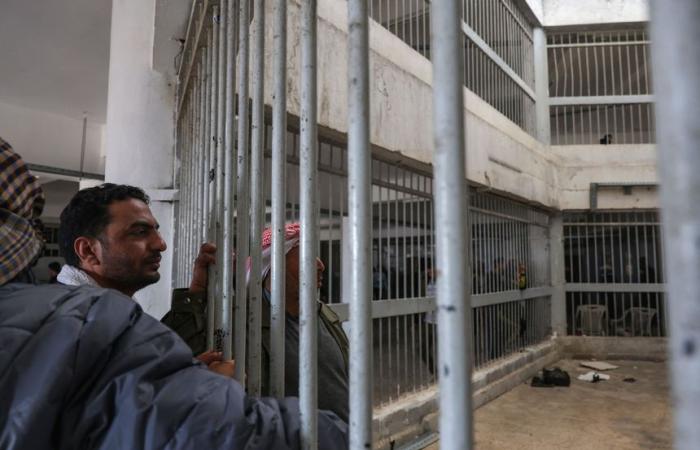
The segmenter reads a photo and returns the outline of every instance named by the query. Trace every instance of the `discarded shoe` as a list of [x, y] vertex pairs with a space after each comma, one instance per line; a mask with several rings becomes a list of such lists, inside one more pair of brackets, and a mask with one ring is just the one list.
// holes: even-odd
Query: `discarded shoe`
[[600, 381], [609, 380], [611, 376], [604, 374], [598, 373], [594, 371], [590, 371], [585, 374], [579, 375], [576, 379], [593, 383], [596, 383]]
[[570, 384], [570, 378], [569, 374], [565, 371], [559, 368], [555, 367], [556, 368], [546, 369], [548, 368], [543, 369], [543, 378], [545, 383], [550, 384], [556, 386], [568, 387]]
[[531, 380], [531, 387], [556, 387], [554, 386], [567, 387], [570, 385], [570, 378], [567, 372], [557, 367], [548, 369], [546, 368], [542, 370], [542, 377], [536, 376]]

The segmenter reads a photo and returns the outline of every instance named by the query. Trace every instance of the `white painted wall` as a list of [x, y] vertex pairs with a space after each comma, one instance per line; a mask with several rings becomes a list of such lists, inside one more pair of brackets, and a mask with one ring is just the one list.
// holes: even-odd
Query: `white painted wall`
[[649, 0], [543, 0], [544, 27], [598, 24], [624, 23], [635, 22], [645, 22], [649, 20]]
[[[76, 170], [80, 170], [80, 164], [83, 121], [74, 118], [0, 102], [0, 136], [12, 145], [14, 150], [20, 154], [26, 162]], [[102, 144], [102, 135], [103, 125], [92, 122], [88, 119], [86, 139], [86, 152], [84, 166], [84, 171], [94, 173], [104, 173], [104, 160]]]
[[[174, 166], [174, 89], [175, 81], [171, 76], [155, 71], [153, 64], [156, 0], [114, 0], [112, 12], [110, 60], [106, 134], [106, 181], [135, 185], [149, 192], [172, 189]], [[169, 248], [162, 256], [159, 282], [137, 293], [135, 297], [147, 313], [159, 318], [169, 310], [171, 292], [174, 230], [173, 223], [174, 206], [171, 200], [162, 200], [157, 197], [152, 200], [151, 210], [161, 226], [161, 233]]]
[[539, 23], [541, 25], [544, 21], [544, 9], [543, 0], [521, 0], [531, 11]]

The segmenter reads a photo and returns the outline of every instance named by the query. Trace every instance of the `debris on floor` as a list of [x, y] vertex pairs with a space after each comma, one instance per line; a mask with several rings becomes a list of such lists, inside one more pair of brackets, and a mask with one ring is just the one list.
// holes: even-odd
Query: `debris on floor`
[[567, 372], [557, 367], [552, 368], [544, 368], [542, 371], [542, 377], [536, 376], [532, 379], [531, 384], [532, 387], [554, 387], [558, 386], [563, 387], [568, 387], [570, 384], [570, 377]]
[[618, 366], [601, 361], [585, 361], [580, 363], [580, 366], [598, 371], [602, 371], [613, 370], [618, 368]]
[[579, 375], [576, 379], [593, 383], [596, 383], [600, 381], [609, 380], [611, 376], [593, 371], [590, 371], [585, 374]]
[[636, 382], [637, 380], [633, 377], [628, 377], [623, 379], [623, 382], [632, 383]]
[[[673, 450], [673, 403], [671, 399], [667, 367], [667, 362], [605, 359], [598, 359], [621, 367], [613, 371], [599, 372], [610, 376], [610, 380], [594, 384], [577, 380], [577, 376], [594, 369], [584, 369], [579, 365], [582, 360], [566, 359], [551, 363], [546, 367], [558, 367], [568, 372], [571, 377], [571, 384], [568, 388], [558, 387], [540, 389], [529, 386], [533, 376], [542, 377], [541, 372], [532, 374], [523, 384], [478, 408], [474, 413], [474, 447], [478, 450], [635, 450], [643, 449]], [[633, 383], [623, 382], [625, 377], [634, 377], [637, 381]], [[440, 444], [436, 443], [425, 450], [439, 450]]]

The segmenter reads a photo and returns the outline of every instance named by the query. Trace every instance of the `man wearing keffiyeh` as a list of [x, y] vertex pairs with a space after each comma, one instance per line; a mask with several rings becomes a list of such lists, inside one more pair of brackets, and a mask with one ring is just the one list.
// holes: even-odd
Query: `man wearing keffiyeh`
[[[333, 411], [343, 420], [348, 421], [348, 372], [349, 342], [338, 317], [327, 305], [318, 300], [318, 399], [320, 408]], [[299, 387], [299, 253], [300, 224], [290, 223], [285, 226], [284, 252], [285, 256], [285, 343], [285, 395], [297, 396]], [[261, 277], [263, 289], [262, 310], [262, 347], [263, 351], [262, 372], [262, 395], [269, 395], [267, 383], [269, 379], [270, 337], [271, 253], [272, 231], [269, 227], [262, 234], [262, 252]], [[317, 288], [321, 287], [325, 268], [321, 260], [317, 258]]]

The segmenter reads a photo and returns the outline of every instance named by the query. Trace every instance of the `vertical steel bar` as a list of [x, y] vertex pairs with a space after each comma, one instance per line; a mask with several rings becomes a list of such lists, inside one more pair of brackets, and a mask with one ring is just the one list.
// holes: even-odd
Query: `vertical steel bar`
[[316, 265], [318, 239], [317, 144], [317, 0], [304, 0], [301, 4], [301, 87], [300, 174], [300, 216], [301, 226], [300, 249], [300, 316], [299, 385], [301, 420], [301, 441], [303, 450], [313, 450], [317, 448], [317, 343], [318, 323], [316, 291], [317, 280]]
[[[399, 238], [400, 227], [399, 220], [399, 192], [394, 187], [392, 190], [394, 199], [393, 203], [394, 207], [394, 220], [393, 224], [394, 228], [394, 239], [393, 254], [394, 258], [393, 267], [393, 272], [394, 298], [400, 298], [399, 281], [399, 251], [400, 247]], [[394, 165], [394, 173], [393, 184], [398, 185], [398, 176], [399, 168]], [[397, 337], [398, 335], [398, 327], [397, 329]]]
[[195, 68], [193, 70], [192, 103], [193, 117], [194, 115], [193, 126], [193, 138], [191, 156], [190, 179], [191, 177], [191, 200], [189, 224], [191, 228], [190, 233], [190, 239], [194, 246], [198, 243], [197, 234], [197, 186], [197, 159], [198, 145], [200, 137], [200, 119], [199, 112], [200, 80], [199, 69], [196, 57], [194, 61]]
[[372, 370], [371, 275], [372, 265], [370, 247], [372, 242], [371, 217], [371, 173], [369, 136], [369, 36], [367, 2], [362, 0], [348, 0], [348, 152], [348, 211], [350, 235], [350, 272], [342, 280], [349, 287], [342, 289], [349, 294], [351, 330], [349, 381], [350, 396], [350, 421], [349, 426], [350, 448], [359, 450], [371, 447], [372, 441]]
[[265, 225], [264, 208], [265, 210], [263, 181], [264, 173], [264, 133], [265, 129], [264, 112], [264, 56], [265, 8], [265, 0], [255, 0], [253, 18], [252, 81], [251, 162], [251, 211], [250, 244], [251, 265], [249, 285], [249, 317], [250, 329], [248, 335], [249, 342], [248, 353], [247, 383], [250, 394], [254, 396], [260, 396], [261, 376], [261, 338], [262, 310], [261, 249], [262, 231]]
[[[235, 353], [237, 361], [235, 372], [235, 378], [244, 384], [246, 371], [247, 325], [248, 316], [247, 311], [246, 265], [249, 256], [250, 220], [249, 132], [249, 102], [248, 85], [249, 57], [249, 0], [240, 0], [238, 7], [238, 84], [237, 171], [237, 180], [236, 258], [242, 263], [236, 266], [234, 315], [235, 321]], [[231, 40], [230, 55], [234, 55], [235, 49], [233, 39], [234, 34], [230, 32]], [[231, 18], [230, 28], [232, 28], [235, 13], [232, 5], [229, 9]]]
[[459, 62], [463, 38], [459, 22], [459, 6], [457, 0], [446, 1], [438, 3], [431, 13], [431, 55], [433, 63], [433, 116], [434, 122], [436, 203], [435, 212], [438, 219], [436, 226], [438, 266], [440, 276], [437, 280], [438, 304], [438, 355], [440, 371], [440, 424], [441, 448], [469, 450], [472, 446], [472, 428], [471, 383], [463, 381], [471, 379], [471, 313], [468, 270], [467, 249], [465, 242], [468, 196], [465, 180], [465, 140], [463, 115], [464, 107], [462, 66]]
[[286, 98], [287, 32], [287, 0], [274, 0], [273, 19], [273, 102], [272, 121], [271, 214], [272, 227], [271, 290], [271, 314], [270, 359], [270, 395], [279, 398], [284, 397], [284, 377], [285, 357], [284, 353], [285, 331], [285, 256], [284, 252], [286, 203], [286, 149], [287, 121], [286, 112], [287, 102]]
[[[377, 186], [378, 196], [378, 251], [379, 255], [377, 268], [379, 279], [379, 292], [378, 299], [384, 299], [385, 297], [383, 294], [385, 288], [384, 275], [384, 246], [383, 242], [384, 236], [383, 227], [384, 229], [383, 214], [384, 205], [383, 200], [383, 192], [384, 188], [380, 186]], [[376, 161], [378, 177], [381, 180], [382, 169], [383, 163]], [[381, 334], [381, 325], [384, 321], [380, 321], [380, 336]], [[380, 365], [382, 360], [380, 356]]]
[[[212, 203], [212, 193], [210, 172], [212, 167], [211, 162], [212, 134], [212, 55], [212, 29], [209, 29], [207, 35], [207, 45], [204, 49], [205, 59], [205, 75], [206, 79], [204, 108], [205, 112], [204, 128], [203, 167], [203, 214], [202, 219], [203, 239], [209, 241], [213, 241], [213, 236], [210, 230], [210, 210]], [[215, 315], [218, 310], [216, 305], [218, 297], [214, 291], [213, 287], [214, 275], [215, 271], [211, 268], [208, 272], [207, 325], [207, 349], [215, 349]]]
[[[226, 326], [224, 331], [223, 354], [224, 359], [231, 359], [233, 356], [231, 339], [233, 330], [232, 289], [233, 264], [232, 255], [232, 199], [235, 194], [232, 191], [232, 162], [234, 158], [233, 135], [233, 100], [234, 94], [233, 67], [234, 61], [233, 50], [233, 40], [232, 11], [234, 0], [223, 0], [220, 4], [219, 39], [218, 114], [217, 137], [218, 137], [216, 186], [217, 192], [217, 221], [220, 246], [222, 250], [219, 256], [221, 262], [219, 275], [220, 279], [220, 293], [222, 301], [222, 313], [225, 317]], [[237, 366], [244, 365], [244, 362], [239, 360]], [[240, 355], [235, 355], [238, 360]]]
[[[220, 38], [220, 13], [218, 7], [214, 7], [212, 14], [212, 75], [211, 108], [212, 112], [211, 127], [211, 180], [214, 184], [211, 194], [211, 217], [210, 221], [211, 235], [218, 246], [222, 243], [219, 235], [220, 223], [219, 205], [222, 201], [223, 186], [220, 174], [223, 163], [223, 144], [220, 137], [223, 130], [223, 82], [221, 74], [221, 67], [220, 48], [223, 44]], [[210, 266], [209, 275], [210, 288], [207, 290], [216, 298], [215, 325], [215, 350], [224, 351], [224, 347], [228, 344], [230, 357], [230, 308], [226, 305], [222, 294], [219, 290], [220, 284], [219, 275], [222, 270], [223, 262], [223, 252], [218, 252], [216, 268]]]
[[200, 117], [200, 137], [198, 145], [199, 150], [198, 155], [197, 180], [198, 184], [197, 213], [197, 223], [198, 231], [197, 238], [199, 242], [206, 242], [206, 237], [204, 223], [204, 219], [206, 188], [206, 174], [205, 170], [206, 153], [205, 153], [207, 138], [207, 123], [206, 104], [207, 86], [206, 61], [206, 48], [202, 48], [200, 52], [200, 97], [199, 101]]
[[[334, 190], [335, 179], [332, 174], [328, 174], [328, 196], [327, 219], [327, 224], [326, 228], [327, 236], [327, 249], [326, 262], [325, 262], [328, 272], [326, 287], [327, 287], [327, 293], [326, 297], [329, 302], [334, 302], [333, 293], [333, 243], [334, 221], [334, 212], [333, 205], [335, 189]], [[333, 167], [333, 154], [334, 147], [330, 146], [329, 148], [330, 158], [330, 166]], [[342, 190], [340, 195], [343, 195]]]

